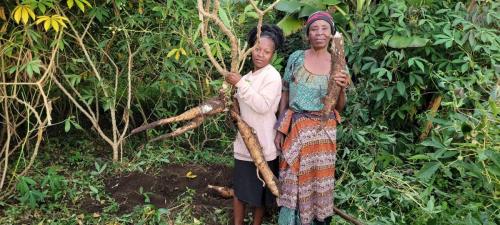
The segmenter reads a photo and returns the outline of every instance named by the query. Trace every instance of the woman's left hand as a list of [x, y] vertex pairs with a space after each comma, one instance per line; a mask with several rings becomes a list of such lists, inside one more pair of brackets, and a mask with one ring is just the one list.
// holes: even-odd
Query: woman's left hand
[[345, 71], [340, 72], [342, 73], [336, 73], [333, 78], [334, 78], [337, 84], [338, 85], [342, 87], [342, 88], [346, 88], [350, 83], [350, 79]]
[[232, 72], [228, 74], [225, 79], [228, 83], [234, 86], [240, 81], [241, 77], [241, 75], [237, 73], [232, 73]]

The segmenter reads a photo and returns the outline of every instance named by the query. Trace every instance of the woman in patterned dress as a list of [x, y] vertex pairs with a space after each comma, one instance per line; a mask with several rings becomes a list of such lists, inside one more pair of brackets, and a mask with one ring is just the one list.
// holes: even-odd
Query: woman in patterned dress
[[[339, 113], [343, 110], [346, 100], [345, 88], [349, 85], [349, 79], [346, 71], [329, 77], [332, 57], [328, 50], [329, 44], [335, 32], [333, 20], [329, 13], [320, 11], [313, 14], [309, 17], [305, 25], [305, 30], [310, 47], [306, 50], [298, 50], [291, 54], [288, 60], [283, 79], [283, 86], [279, 110], [280, 116], [275, 126], [277, 133], [275, 140], [276, 147], [281, 151], [280, 170], [279, 174], [281, 195], [276, 202], [280, 205], [279, 225], [289, 225], [330, 224], [333, 213], [333, 200], [335, 173], [336, 149], [336, 126], [340, 119]], [[334, 79], [341, 88], [340, 96], [334, 110], [327, 120], [323, 129], [319, 129], [321, 120], [320, 112], [323, 108], [322, 98], [327, 94], [328, 79]]]

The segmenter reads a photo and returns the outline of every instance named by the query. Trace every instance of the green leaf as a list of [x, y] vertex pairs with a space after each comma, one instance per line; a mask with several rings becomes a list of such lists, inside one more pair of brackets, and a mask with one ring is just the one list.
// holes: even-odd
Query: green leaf
[[385, 91], [383, 90], [379, 92], [376, 97], [376, 101], [380, 101], [384, 96]]
[[299, 18], [306, 17], [310, 16], [312, 13], [322, 10], [321, 9], [307, 4], [303, 6], [299, 13]]
[[94, 193], [99, 193], [98, 189], [91, 185], [89, 185], [90, 190]]
[[71, 123], [69, 118], [68, 117], [65, 121], [64, 131], [67, 132], [69, 131], [71, 127]]
[[79, 130], [83, 130], [83, 128], [76, 122], [72, 120], [71, 119], [71, 124], [76, 128]]
[[29, 77], [31, 78], [33, 75], [32, 65], [28, 63], [26, 66], [26, 71]]
[[275, 7], [277, 10], [289, 13], [290, 14], [295, 12], [298, 11], [303, 4], [295, 1], [280, 1]]
[[425, 164], [424, 165], [416, 174], [417, 177], [425, 182], [427, 182], [436, 172], [439, 168], [440, 167], [440, 163], [438, 162], [429, 162]]
[[376, 68], [370, 71], [371, 74], [377, 73], [377, 78], [381, 78], [384, 74], [388, 72], [388, 70], [384, 68]]
[[368, 62], [364, 64], [361, 68], [362, 71], [366, 70], [372, 66], [373, 64], [374, 66], [374, 62]]
[[425, 72], [425, 70], [424, 66], [422, 62], [418, 60], [415, 60], [415, 64], [419, 67], [422, 72]]
[[322, 4], [329, 5], [337, 5], [341, 3], [339, 0], [322, 0], [320, 1]]
[[468, 70], [469, 66], [469, 64], [467, 63], [466, 63], [462, 64], [462, 66], [460, 67], [460, 71], [463, 73], [464, 73]]
[[392, 48], [411, 48], [422, 47], [426, 45], [429, 40], [430, 39], [413, 36], [404, 36], [392, 35], [388, 42], [388, 46]]
[[388, 70], [386, 70], [386, 75], [389, 81], [393, 80], [392, 79], [392, 72]]
[[281, 28], [286, 36], [287, 36], [301, 30], [303, 25], [303, 20], [296, 18], [292, 16], [288, 15], [289, 16], [286, 16], [281, 20], [277, 23], [277, 26]]
[[415, 155], [407, 159], [412, 160], [430, 160], [431, 158], [430, 156], [422, 154], [417, 154], [419, 155]]
[[90, 3], [89, 4], [88, 0], [80, 0], [90, 8], [92, 7]]
[[259, 15], [255, 12], [251, 11], [253, 12], [249, 12], [245, 13], [246, 15], [254, 19], [258, 19], [259, 17]]
[[42, 14], [45, 14], [46, 8], [47, 7], [43, 4], [39, 4], [38, 7], [38, 8]]
[[228, 16], [226, 12], [223, 8], [219, 8], [218, 14], [220, 18], [226, 27], [231, 28], [230, 23]]
[[387, 100], [390, 101], [392, 100], [394, 87], [390, 87], [385, 89], [386, 92]]
[[82, 4], [81, 0], [75, 0], [75, 2], [78, 7], [83, 12], [85, 12], [85, 7], [83, 3]]
[[428, 139], [424, 141], [421, 144], [424, 146], [433, 147], [439, 149], [443, 149], [446, 147], [443, 144], [438, 142], [437, 140], [433, 139]]
[[421, 76], [419, 75], [414, 75], [415, 79], [417, 80], [419, 84], [423, 84], [423, 80]]
[[67, 0], [67, 5], [70, 10], [72, 8], [74, 4], [74, 0]]
[[397, 89], [400, 95], [403, 96], [405, 95], [405, 85], [402, 81], [398, 81], [397, 85], [396, 86]]

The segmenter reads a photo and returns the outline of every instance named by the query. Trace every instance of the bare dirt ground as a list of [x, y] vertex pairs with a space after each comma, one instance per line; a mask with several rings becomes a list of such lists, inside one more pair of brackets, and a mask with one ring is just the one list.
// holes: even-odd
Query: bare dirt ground
[[[185, 165], [175, 164], [165, 166], [159, 173], [155, 174], [135, 172], [123, 174], [114, 177], [110, 177], [105, 180], [105, 188], [106, 192], [113, 197], [119, 206], [117, 214], [121, 215], [132, 211], [134, 207], [146, 204], [144, 195], [148, 195], [149, 203], [159, 208], [163, 208], [170, 209], [171, 213], [181, 208], [182, 201], [189, 189], [194, 193], [190, 205], [193, 215], [199, 217], [207, 217], [207, 215], [213, 215], [216, 210], [223, 210], [232, 218], [232, 199], [224, 199], [216, 192], [206, 187], [209, 185], [232, 187], [232, 168], [224, 165], [205, 165], [187, 164]], [[102, 207], [96, 202], [88, 199], [79, 207], [88, 212], [98, 212], [102, 211]], [[277, 213], [277, 209], [273, 207], [267, 211], [265, 221], [271, 219], [272, 215]], [[189, 172], [197, 177], [187, 176]], [[250, 212], [251, 208], [246, 211]]]
[[[207, 188], [208, 184], [214, 185], [232, 187], [232, 168], [221, 165], [214, 165], [210, 166], [209, 165], [169, 165], [163, 168], [159, 174], [151, 174], [135, 172], [115, 177], [108, 178], [105, 182], [105, 191], [112, 196], [119, 205], [119, 209], [118, 214], [129, 213], [135, 206], [145, 204], [146, 196], [147, 195], [151, 204], [159, 208], [171, 208], [179, 204], [179, 198], [185, 195], [188, 189], [194, 190], [192, 205], [195, 214], [209, 211], [215, 208], [222, 209], [231, 207], [231, 199], [226, 199], [222, 198], [212, 190]], [[92, 211], [92, 207], [88, 207], [87, 211]], [[191, 171], [191, 176], [186, 175]]]

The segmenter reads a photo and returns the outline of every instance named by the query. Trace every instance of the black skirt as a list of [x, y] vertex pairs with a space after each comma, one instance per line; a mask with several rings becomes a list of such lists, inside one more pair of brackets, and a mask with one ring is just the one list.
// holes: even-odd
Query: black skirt
[[[276, 201], [275, 197], [272, 193], [267, 187], [268, 186], [263, 187], [263, 182], [257, 178], [256, 167], [254, 163], [250, 161], [244, 161], [235, 159], [234, 167], [233, 180], [233, 187], [235, 196], [241, 201], [252, 207], [262, 207], [264, 206], [271, 207], [276, 205]], [[275, 176], [278, 176], [278, 170], [279, 162], [278, 158], [267, 162], [271, 170]], [[261, 179], [263, 177], [259, 174]]]

